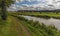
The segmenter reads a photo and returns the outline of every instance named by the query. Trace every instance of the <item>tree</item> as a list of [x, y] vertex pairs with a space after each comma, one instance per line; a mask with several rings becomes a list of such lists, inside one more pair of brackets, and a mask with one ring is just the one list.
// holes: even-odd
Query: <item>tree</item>
[[8, 7], [13, 3], [15, 2], [12, 0], [0, 0], [0, 6], [1, 12], [1, 16], [3, 20], [6, 20], [7, 16], [7, 9], [6, 11], [7, 7]]

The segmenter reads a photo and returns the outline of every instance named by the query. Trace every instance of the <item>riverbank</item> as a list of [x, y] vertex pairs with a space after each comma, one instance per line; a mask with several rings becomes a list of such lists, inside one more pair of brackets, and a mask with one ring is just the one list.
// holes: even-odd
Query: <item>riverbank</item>
[[44, 13], [46, 12], [40, 12], [42, 13], [38, 12], [16, 12], [17, 15], [25, 15], [38, 17], [45, 18], [51, 18], [60, 19], [60, 13], [48, 12]]
[[38, 36], [36, 35], [41, 36], [60, 36], [60, 33], [59, 32], [53, 24], [53, 26], [51, 25], [47, 26], [44, 24], [40, 24], [40, 23], [36, 21], [34, 23], [31, 19], [30, 21], [26, 19], [25, 18], [20, 16], [16, 16], [12, 15], [14, 17], [18, 18], [23, 25], [25, 25], [32, 34], [34, 36]]
[[60, 19], [48, 18], [50, 19], [44, 18], [36, 17], [32, 16], [28, 16], [22, 15], [17, 15], [20, 16], [24, 17], [24, 18], [29, 20], [38, 21], [40, 23], [42, 23], [46, 25], [56, 25], [54, 26], [60, 30]]
[[14, 14], [10, 14], [9, 16], [8, 14], [7, 20], [4, 22], [3, 23], [0, 19], [0, 36], [60, 36], [60, 30], [59, 30], [53, 25], [54, 26], [50, 25], [48, 26], [42, 23], [42, 24], [36, 21], [35, 22], [32, 20], [25, 19], [24, 17], [19, 16], [15, 14], [14, 16]]

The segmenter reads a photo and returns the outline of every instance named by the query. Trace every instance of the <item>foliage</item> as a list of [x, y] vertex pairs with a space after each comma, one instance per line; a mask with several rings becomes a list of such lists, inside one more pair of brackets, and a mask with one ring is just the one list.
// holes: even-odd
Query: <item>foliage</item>
[[13, 2], [13, 0], [0, 0], [0, 7], [1, 11], [0, 9], [1, 13], [1, 16], [3, 20], [6, 20], [7, 16], [7, 7], [9, 7]]
[[[5, 1], [5, 5], [8, 6], [9, 6], [13, 3], [15, 2], [12, 0], [3, 0]], [[0, 8], [1, 6], [2, 0], [0, 0]]]

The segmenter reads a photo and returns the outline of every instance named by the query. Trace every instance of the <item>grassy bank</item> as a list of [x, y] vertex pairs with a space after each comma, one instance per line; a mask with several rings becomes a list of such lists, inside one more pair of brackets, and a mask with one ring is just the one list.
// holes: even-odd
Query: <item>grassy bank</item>
[[33, 22], [31, 19], [30, 21], [26, 19], [25, 18], [20, 16], [16, 16], [12, 15], [14, 17], [18, 18], [22, 24], [26, 26], [33, 36], [60, 36], [60, 31], [53, 25], [54, 26], [51, 25], [47, 26], [43, 24], [40, 24], [40, 23], [36, 21], [37, 22]]
[[[60, 36], [60, 30], [59, 30], [53, 25], [46, 25], [42, 23], [40, 23], [36, 21], [35, 22], [32, 20], [28, 20], [23, 17], [17, 15], [19, 14], [16, 13], [9, 13], [7, 18], [8, 19], [4, 21], [0, 19], [0, 36]], [[38, 14], [37, 13], [37, 15], [38, 15]]]
[[0, 36], [60, 36], [60, 30], [59, 30], [53, 25], [47, 25], [49, 26], [42, 24], [44, 23], [40, 23], [36, 21], [35, 22], [32, 20], [28, 20], [23, 17], [19, 16], [16, 14], [11, 14], [9, 13], [6, 21], [2, 21], [0, 18]]
[[53, 18], [60, 19], [60, 13], [50, 12], [14, 12], [11, 14], [21, 15], [25, 15], [38, 17], [47, 18]]

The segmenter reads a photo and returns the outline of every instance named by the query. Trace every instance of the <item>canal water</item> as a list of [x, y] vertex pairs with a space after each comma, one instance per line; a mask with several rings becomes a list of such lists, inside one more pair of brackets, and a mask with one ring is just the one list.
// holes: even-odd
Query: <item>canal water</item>
[[56, 28], [60, 30], [60, 19], [49, 18], [49, 19], [37, 17], [27, 16], [23, 16], [23, 15], [21, 16], [29, 20], [38, 21], [39, 23], [43, 23], [47, 25], [55, 25]]

